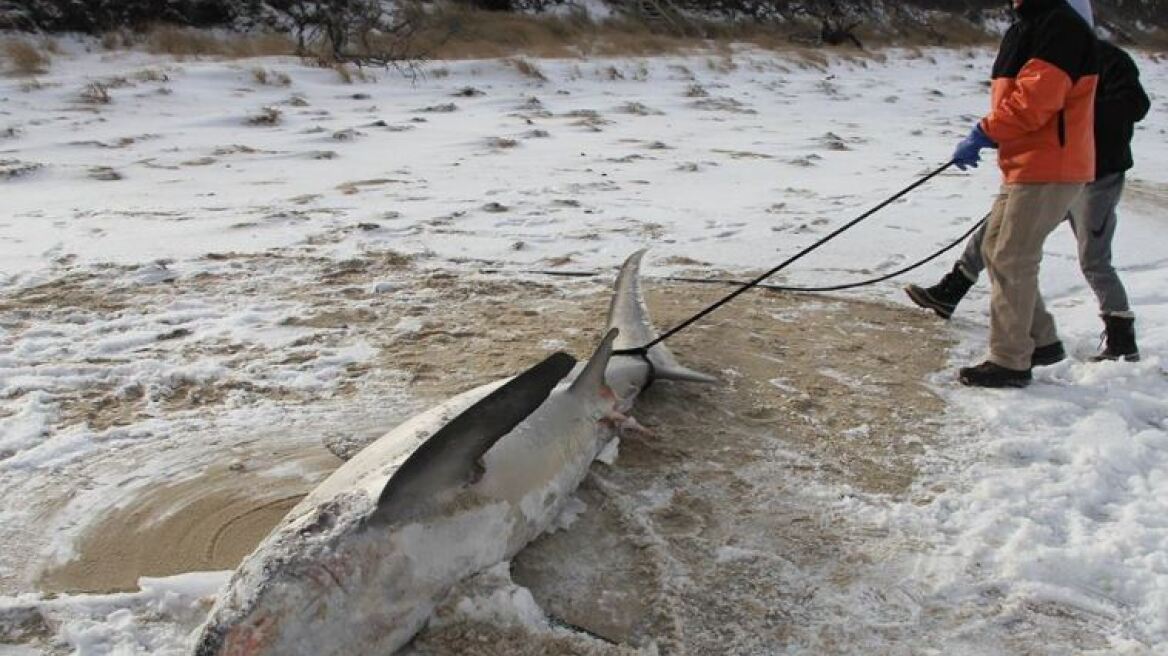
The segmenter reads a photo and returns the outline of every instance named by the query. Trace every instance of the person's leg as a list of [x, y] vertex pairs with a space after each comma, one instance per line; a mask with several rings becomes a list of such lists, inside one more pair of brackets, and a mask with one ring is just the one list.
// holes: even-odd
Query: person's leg
[[962, 254], [955, 266], [970, 280], [976, 282], [980, 274], [985, 268], [985, 263], [982, 254], [982, 245], [987, 230], [988, 219], [970, 237]]
[[968, 239], [963, 253], [950, 272], [946, 273], [938, 283], [927, 288], [912, 284], [906, 286], [905, 291], [911, 300], [920, 307], [933, 310], [937, 315], [945, 319], [950, 318], [957, 305], [976, 281], [979, 273], [985, 268], [981, 253], [981, 245], [987, 225], [983, 223], [981, 227]]
[[1126, 291], [1112, 263], [1112, 240], [1115, 233], [1117, 217], [1116, 210], [1124, 187], [1124, 173], [1118, 173], [1101, 178], [1086, 188], [1071, 210], [1071, 223], [1076, 236], [1081, 270], [1098, 300], [1101, 314], [1125, 314], [1130, 312]]
[[1081, 270], [1099, 302], [1100, 313], [1105, 325], [1106, 345], [1104, 351], [1094, 359], [1112, 360], [1117, 359], [1138, 360], [1139, 356], [1134, 327], [1135, 318], [1130, 308], [1126, 291], [1112, 263], [1112, 241], [1118, 221], [1116, 209], [1122, 195], [1125, 175], [1121, 172], [1102, 177], [1088, 187], [1071, 210], [1072, 226], [1076, 235]]
[[1044, 240], [1064, 218], [1084, 185], [1067, 183], [1006, 184], [1004, 198], [1000, 197], [1001, 210], [996, 202], [983, 243], [983, 254], [992, 283], [990, 341], [989, 356], [983, 365], [962, 370], [961, 377], [966, 384], [991, 386], [1025, 384], [1029, 379], [1031, 360], [1036, 344], [1050, 344], [1058, 341], [1053, 317], [1047, 312], [1038, 289], [1038, 274]]

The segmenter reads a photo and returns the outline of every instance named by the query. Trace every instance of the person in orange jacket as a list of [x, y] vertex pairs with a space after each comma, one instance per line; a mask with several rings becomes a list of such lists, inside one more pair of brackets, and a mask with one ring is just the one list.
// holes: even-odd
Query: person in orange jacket
[[[1139, 79], [1139, 70], [1132, 57], [1114, 44], [1099, 40], [1099, 79], [1095, 103], [1096, 178], [1076, 201], [1066, 220], [1076, 238], [1080, 268], [1097, 299], [1104, 326], [1105, 347], [1092, 361], [1118, 360], [1137, 361], [1140, 357], [1136, 339], [1135, 320], [1125, 288], [1112, 262], [1112, 243], [1118, 224], [1117, 209], [1125, 183], [1125, 172], [1134, 165], [1131, 147], [1135, 124], [1144, 119], [1150, 110], [1151, 102]], [[986, 228], [984, 224], [969, 240], [961, 257], [936, 285], [925, 287], [910, 283], [904, 288], [913, 302], [945, 319], [950, 317], [985, 267], [980, 248]], [[1032, 359], [1032, 367], [1053, 364], [1065, 358], [1065, 351], [1058, 347], [1048, 347]]]
[[983, 148], [997, 148], [1003, 182], [988, 219], [981, 250], [992, 282], [990, 317], [989, 355], [983, 363], [959, 369], [959, 379], [965, 385], [985, 387], [1024, 387], [1031, 381], [1031, 360], [1062, 347], [1053, 318], [1046, 309], [1037, 284], [1044, 240], [1064, 218], [1085, 185], [1095, 180], [1094, 102], [1098, 75], [1097, 42], [1090, 24], [1089, 2], [1075, 0], [1076, 9], [1065, 0], [1013, 0], [1018, 19], [1005, 34], [992, 70], [991, 112], [977, 123], [956, 149], [952, 161], [963, 170], [977, 165]]

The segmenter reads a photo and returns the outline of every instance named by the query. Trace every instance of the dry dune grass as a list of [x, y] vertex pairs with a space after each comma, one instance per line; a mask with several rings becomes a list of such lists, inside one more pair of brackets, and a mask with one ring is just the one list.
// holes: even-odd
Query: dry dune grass
[[644, 55], [678, 51], [698, 45], [693, 39], [682, 39], [655, 33], [647, 26], [636, 21], [616, 20], [598, 24], [579, 14], [560, 16], [538, 16], [477, 10], [463, 6], [447, 5], [422, 15], [422, 28], [414, 37], [413, 50], [433, 59], [451, 60], [507, 57], [520, 54], [535, 57], [568, 57], [616, 55]]
[[144, 44], [147, 51], [156, 54], [165, 54], [177, 57], [202, 56], [216, 56], [234, 58], [289, 55], [294, 54], [296, 49], [293, 40], [286, 35], [268, 33], [260, 34], [239, 34], [224, 36], [202, 30], [165, 25], [152, 27], [144, 36]]
[[[685, 26], [690, 35], [683, 36], [667, 33], [635, 18], [623, 17], [596, 23], [581, 14], [544, 16], [482, 11], [463, 6], [445, 5], [418, 16], [423, 27], [414, 37], [411, 50], [431, 59], [503, 58], [524, 55], [535, 57], [637, 56], [700, 51], [729, 52], [731, 43], [750, 44], [763, 49], [797, 54], [811, 66], [826, 64], [828, 55], [864, 58], [870, 53], [850, 46], [818, 47], [806, 45], [818, 32], [818, 25], [799, 23], [776, 24], [755, 22], [721, 23], [694, 21]], [[857, 35], [867, 47], [889, 46], [965, 45], [991, 42], [992, 38], [958, 17], [937, 21], [931, 29], [902, 26], [895, 35], [858, 31]]]
[[1158, 28], [1153, 31], [1141, 36], [1136, 47], [1161, 56], [1168, 51], [1168, 29]]
[[581, 31], [588, 29], [588, 21], [575, 21], [554, 17], [534, 17], [509, 13], [480, 11], [452, 4], [418, 16], [423, 28], [414, 36], [412, 45], [414, 50], [436, 59], [498, 58], [518, 53], [541, 57], [560, 57], [580, 54], [573, 47]]
[[43, 74], [47, 72], [51, 62], [49, 54], [23, 38], [12, 38], [4, 41], [0, 46], [0, 51], [6, 64], [5, 68], [10, 74], [20, 76], [29, 76]]
[[[478, 10], [465, 5], [434, 3], [425, 10], [411, 9], [419, 27], [405, 47], [406, 54], [429, 60], [485, 59], [524, 56], [540, 58], [604, 56], [647, 56], [663, 54], [703, 52], [730, 53], [732, 44], [749, 44], [767, 50], [796, 54], [810, 66], [825, 66], [828, 56], [864, 57], [870, 54], [850, 46], [818, 47], [808, 44], [818, 33], [818, 26], [807, 23], [786, 23], [689, 21], [684, 27], [686, 35], [675, 34], [631, 16], [616, 17], [597, 23], [581, 12], [557, 15], [536, 15]], [[296, 54], [296, 45], [291, 36], [278, 34], [229, 34], [168, 25], [154, 25], [143, 34], [122, 30], [105, 34], [100, 41], [106, 49], [121, 49], [141, 46], [152, 53], [177, 57], [210, 56], [237, 58]], [[927, 29], [919, 27], [898, 27], [898, 34], [877, 34], [858, 30], [858, 35], [866, 46], [961, 45], [989, 43], [992, 39], [961, 19], [946, 17]], [[26, 53], [40, 51], [25, 42], [22, 69], [36, 69], [39, 65]], [[401, 44], [378, 44], [374, 38], [372, 48], [386, 52], [401, 51]], [[329, 67], [335, 62], [320, 53], [309, 57]]]

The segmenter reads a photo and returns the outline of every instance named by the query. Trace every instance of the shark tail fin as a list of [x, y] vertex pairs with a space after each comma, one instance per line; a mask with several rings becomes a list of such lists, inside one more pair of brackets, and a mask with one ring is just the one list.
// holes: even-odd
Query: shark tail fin
[[605, 370], [613, 351], [613, 345], [620, 332], [618, 328], [610, 328], [581, 372], [570, 386], [570, 392], [589, 392], [601, 389], [605, 386]]
[[691, 369], [680, 364], [669, 350], [662, 345], [658, 345], [649, 350], [648, 357], [653, 366], [654, 377], [660, 380], [671, 380], [711, 384], [720, 383], [719, 379], [711, 375]]
[[[622, 266], [616, 284], [615, 293], [611, 301], [608, 326], [621, 330], [613, 346], [618, 349], [635, 349], [655, 340], [658, 334], [652, 324], [644, 299], [639, 273], [641, 261], [647, 249], [642, 249], [632, 254]], [[648, 350], [646, 356], [652, 365], [656, 379], [708, 383], [718, 383], [718, 378], [682, 366], [664, 344], [658, 344]]]

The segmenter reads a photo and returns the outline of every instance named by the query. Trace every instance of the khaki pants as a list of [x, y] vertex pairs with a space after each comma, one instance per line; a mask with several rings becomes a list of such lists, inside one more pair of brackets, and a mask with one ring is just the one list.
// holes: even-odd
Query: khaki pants
[[1004, 184], [995, 200], [982, 243], [982, 252], [992, 284], [989, 356], [991, 362], [1014, 370], [1029, 370], [1032, 352], [1036, 346], [1046, 346], [1059, 340], [1054, 320], [1046, 309], [1038, 287], [1038, 276], [1043, 244], [1047, 237], [1061, 222], [1085, 185], [1081, 183], [1035, 183], [1031, 184]]

